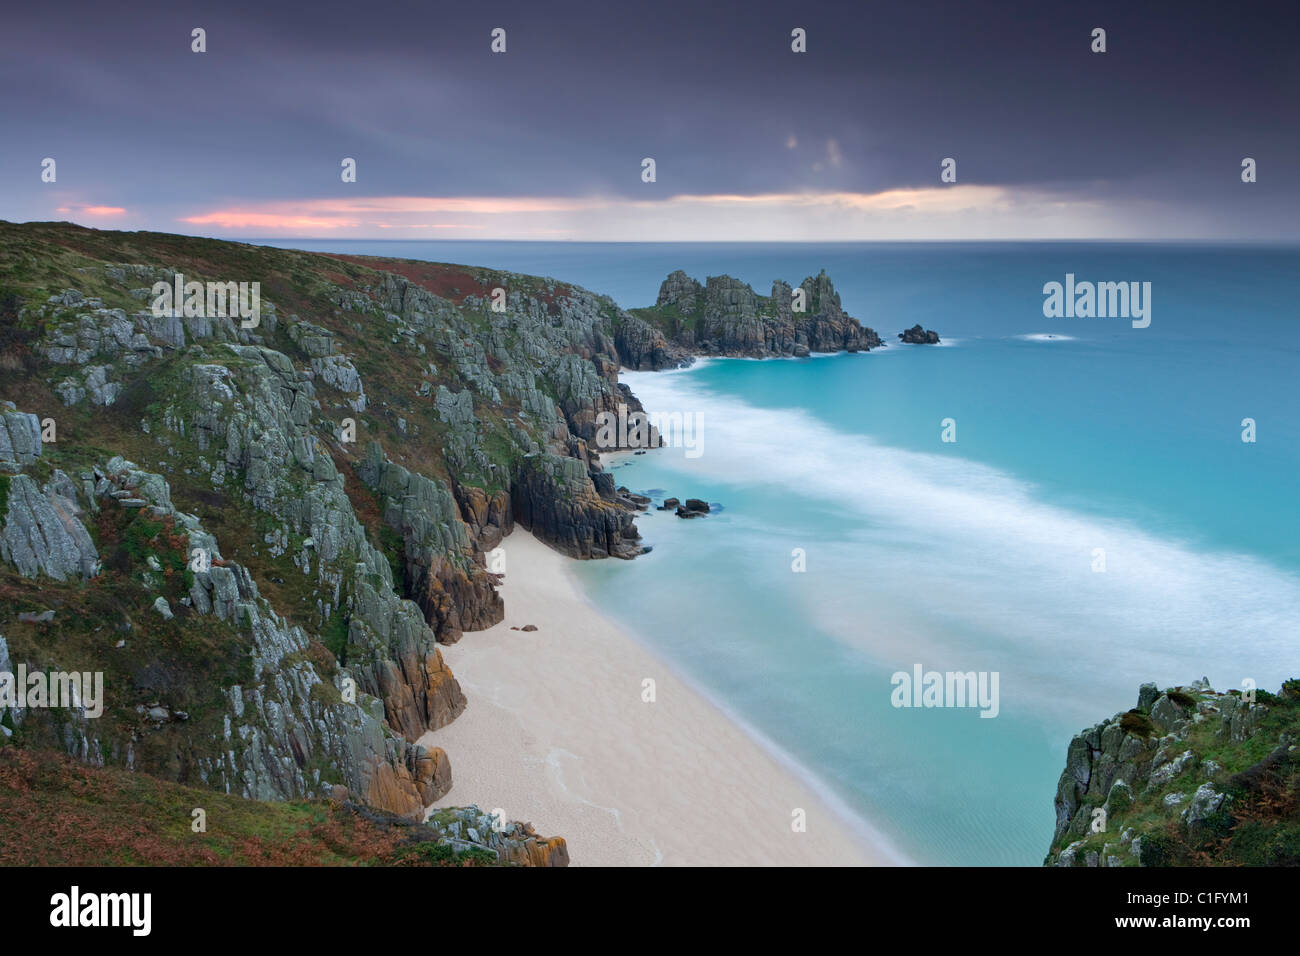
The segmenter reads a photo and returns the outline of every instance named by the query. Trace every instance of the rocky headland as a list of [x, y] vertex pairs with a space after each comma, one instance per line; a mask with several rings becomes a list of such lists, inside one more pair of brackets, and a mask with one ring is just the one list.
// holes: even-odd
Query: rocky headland
[[632, 369], [659, 369], [687, 364], [696, 356], [769, 357], [801, 357], [813, 352], [866, 351], [884, 344], [874, 331], [843, 311], [839, 295], [824, 271], [794, 287], [783, 281], [774, 281], [770, 296], [759, 295], [748, 284], [729, 276], [708, 277], [703, 285], [679, 269], [663, 280], [655, 306], [629, 311], [642, 325], [623, 331], [620, 337], [620, 354], [625, 366]]
[[[490, 556], [517, 524], [572, 558], [633, 557], [642, 550], [634, 518], [649, 502], [615, 485], [591, 446], [600, 413], [641, 406], [617, 377], [630, 348], [662, 348], [655, 331], [604, 297], [550, 279], [433, 263], [322, 255], [158, 234], [101, 232], [64, 223], [0, 224], [0, 669], [102, 672], [109, 690], [102, 717], [79, 707], [0, 706], [0, 746], [61, 751], [93, 767], [120, 768], [252, 800], [323, 800], [340, 788], [367, 807], [415, 820], [453, 785], [450, 755], [416, 741], [459, 716], [467, 700], [437, 648], [503, 619]], [[255, 324], [204, 309], [158, 309], [151, 288], [178, 277], [202, 283], [260, 282], [260, 314]], [[497, 289], [505, 292], [505, 309], [491, 307]]]
[[[700, 284], [679, 271], [666, 278], [654, 308], [627, 311], [606, 297], [553, 279], [431, 262], [309, 253], [161, 234], [104, 232], [64, 223], [0, 224], [0, 668], [104, 674], [104, 712], [0, 702], [0, 748], [65, 754], [93, 771], [122, 771], [258, 802], [337, 800], [416, 823], [453, 788], [454, 757], [425, 736], [457, 719], [468, 701], [439, 648], [504, 620], [495, 555], [516, 525], [573, 559], [632, 558], [644, 551], [634, 520], [652, 501], [615, 483], [596, 450], [601, 416], [643, 410], [617, 372], [674, 367], [698, 355], [792, 356], [879, 347], [880, 337], [847, 314], [825, 273], [763, 296], [725, 275]], [[204, 306], [158, 308], [153, 285], [260, 283], [260, 313], [255, 323]], [[524, 824], [506, 823], [515, 844], [487, 845], [503, 862], [563, 864], [563, 839], [540, 837]], [[691, 498], [670, 508], [682, 519], [708, 515], [709, 503]]]
[[1300, 680], [1289, 680], [1276, 695], [1262, 690], [1217, 692], [1204, 679], [1162, 692], [1154, 683], [1141, 686], [1136, 707], [1076, 735], [1070, 743], [1055, 799], [1056, 827], [1046, 866], [1300, 865]]

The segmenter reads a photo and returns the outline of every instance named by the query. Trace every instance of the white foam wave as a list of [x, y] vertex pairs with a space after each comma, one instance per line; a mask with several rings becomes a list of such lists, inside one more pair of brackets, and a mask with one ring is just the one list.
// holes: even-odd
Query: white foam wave
[[[1134, 679], [1182, 683], [1206, 673], [1218, 687], [1236, 687], [1246, 676], [1269, 688], [1292, 674], [1300, 660], [1300, 579], [1250, 555], [1216, 552], [1154, 535], [1125, 520], [1098, 518], [1044, 502], [1035, 487], [997, 469], [954, 456], [902, 450], [837, 430], [801, 410], [765, 410], [708, 392], [694, 377], [635, 373], [625, 379], [647, 406], [691, 409], [704, 418], [704, 455], [686, 460], [679, 449], [666, 450], [673, 467], [732, 485], [763, 485], [835, 503], [847, 518], [832, 540], [822, 542], [844, 582], [857, 588], [822, 587], [810, 611], [837, 630], [864, 613], [865, 593], [889, 598], [899, 646], [952, 659], [954, 633], [984, 635], [982, 647], [992, 657], [1012, 660], [1027, 676], [1051, 676], [1054, 688], [1065, 675], [1084, 686], [1133, 688]], [[872, 651], [892, 658], [887, 638], [874, 629]], [[1092, 570], [1097, 548], [1105, 549], [1105, 572]]]

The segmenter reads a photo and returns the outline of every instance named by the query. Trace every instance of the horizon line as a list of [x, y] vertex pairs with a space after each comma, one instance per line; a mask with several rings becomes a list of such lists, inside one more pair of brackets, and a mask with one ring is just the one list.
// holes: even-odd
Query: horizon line
[[[246, 243], [303, 241], [341, 243], [356, 242], [457, 244], [536, 244], [637, 245], [841, 245], [883, 244], [1008, 244], [1017, 243], [1036, 244], [1059, 243], [1136, 244], [1254, 244], [1300, 245], [1300, 238], [1167, 238], [1161, 237], [1139, 238], [1077, 238], [1065, 237], [1043, 238], [885, 239], [816, 239], [764, 240], [741, 239], [693, 240], [597, 240], [575, 239], [508, 239], [474, 238], [455, 239], [414, 237], [405, 239], [370, 237], [331, 238], [320, 237], [227, 237], [171, 233], [179, 236]], [[141, 232], [151, 232], [156, 230], [134, 230]]]
[[857, 245], [1090, 244], [1134, 245], [1153, 244], [1176, 245], [1261, 245], [1300, 246], [1300, 237], [1045, 237], [849, 239], [682, 239], [662, 240], [582, 239], [525, 239], [478, 237], [469, 238], [411, 237], [404, 238], [355, 236], [345, 237], [285, 236], [225, 236], [154, 229], [115, 229], [63, 219], [11, 221], [0, 218], [0, 222], [16, 226], [35, 225], [69, 225], [95, 232], [128, 234], [151, 233], [189, 238], [250, 244], [309, 242], [344, 244], [356, 242], [448, 244], [619, 245], [699, 246], [716, 245], [790, 246], [795, 245]]

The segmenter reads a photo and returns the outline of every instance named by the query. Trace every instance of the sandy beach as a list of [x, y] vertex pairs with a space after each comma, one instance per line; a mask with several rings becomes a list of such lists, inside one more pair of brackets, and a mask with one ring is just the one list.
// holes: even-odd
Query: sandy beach
[[[442, 652], [469, 698], [468, 709], [449, 726], [427, 734], [421, 742], [443, 747], [450, 757], [454, 787], [435, 807], [476, 804], [484, 810], [503, 809], [508, 818], [532, 822], [540, 834], [565, 837], [573, 865], [860, 865], [895, 863], [885, 848], [868, 845], [867, 838], [703, 696], [673, 675], [665, 664], [586, 601], [567, 566], [571, 562], [519, 528], [506, 540], [505, 621], [485, 631], [469, 633]], [[806, 811], [806, 832], [794, 832], [790, 823], [796, 807]], [[655, 701], [643, 701], [643, 680], [654, 679]], [[537, 631], [512, 630], [531, 624]]]

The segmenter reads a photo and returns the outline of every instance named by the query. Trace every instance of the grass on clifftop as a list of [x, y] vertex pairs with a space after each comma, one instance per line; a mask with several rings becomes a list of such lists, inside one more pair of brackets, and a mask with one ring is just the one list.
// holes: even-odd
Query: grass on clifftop
[[[0, 862], [7, 866], [206, 865], [273, 866], [472, 866], [495, 865], [495, 859], [485, 851], [457, 853], [445, 844], [413, 839], [417, 830], [428, 836], [424, 828], [376, 825], [345, 808], [325, 802], [268, 803], [175, 784], [118, 769], [88, 767], [57, 753], [33, 752], [0, 744]], [[194, 833], [192, 826], [194, 808], [206, 810], [206, 832]]]
[[[1186, 741], [1178, 745], [1177, 750], [1190, 750], [1197, 758], [1193, 768], [1148, 791], [1135, 793], [1131, 807], [1113, 808], [1105, 832], [1087, 834], [1076, 852], [1077, 859], [1118, 841], [1120, 833], [1132, 828], [1134, 838], [1141, 838], [1141, 865], [1147, 866], [1300, 866], [1300, 750], [1277, 752], [1283, 733], [1300, 742], [1300, 680], [1286, 681], [1279, 695], [1257, 690], [1257, 702], [1269, 708], [1255, 732], [1243, 742], [1225, 741], [1218, 736], [1221, 721], [1211, 719], [1192, 725]], [[1224, 807], [1191, 832], [1180, 816], [1199, 786], [1207, 781], [1229, 798]], [[1149, 737], [1155, 730], [1149, 715], [1135, 709], [1121, 716], [1121, 727], [1134, 736]], [[1166, 692], [1172, 702], [1193, 714], [1200, 696], [1181, 688]], [[1164, 804], [1165, 796], [1179, 793], [1183, 800], [1171, 807]], [[1138, 865], [1125, 846], [1122, 855], [1125, 865]], [[1058, 851], [1075, 838], [1066, 835], [1053, 850]], [[1210, 760], [1219, 767], [1211, 775], [1205, 768]]]

